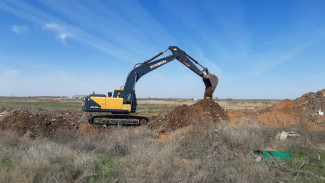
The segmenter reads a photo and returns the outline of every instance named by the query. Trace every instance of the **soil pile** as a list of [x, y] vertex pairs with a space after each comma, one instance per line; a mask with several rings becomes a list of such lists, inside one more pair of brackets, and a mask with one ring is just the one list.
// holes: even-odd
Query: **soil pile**
[[265, 109], [258, 113], [257, 112], [255, 117], [260, 125], [270, 127], [284, 127], [291, 126], [297, 123], [297, 119], [293, 112], [296, 104], [294, 101], [287, 99], [277, 103], [271, 107]]
[[59, 111], [57, 110], [53, 111], [38, 109], [21, 109], [17, 108], [19, 109], [14, 109], [4, 116], [0, 123], [0, 129], [14, 131], [20, 134], [23, 134], [29, 131], [34, 135], [41, 135], [50, 136], [54, 135], [56, 131], [61, 130], [67, 130], [72, 132], [70, 133], [74, 133], [80, 128], [80, 124], [87, 121], [87, 117], [85, 115], [82, 111]]
[[167, 114], [162, 114], [154, 117], [150, 123], [155, 124], [161, 126], [161, 131], [163, 132], [165, 131], [176, 130], [176, 129], [191, 125], [198, 126], [211, 123], [218, 123], [224, 120], [228, 119], [226, 112], [220, 105], [216, 103], [211, 99], [204, 99], [190, 106], [184, 105], [176, 107], [174, 110]]
[[325, 115], [320, 115], [319, 111], [325, 111], [325, 96], [323, 90], [315, 93], [311, 92], [304, 95], [294, 100], [290, 100], [288, 99], [281, 101], [277, 103], [273, 106], [259, 112], [256, 116], [257, 121], [264, 126], [275, 127], [280, 127], [297, 126], [316, 130], [325, 127]]

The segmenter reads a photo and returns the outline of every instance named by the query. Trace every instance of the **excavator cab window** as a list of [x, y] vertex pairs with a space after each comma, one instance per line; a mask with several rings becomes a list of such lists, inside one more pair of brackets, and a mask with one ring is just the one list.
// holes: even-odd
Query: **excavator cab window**
[[119, 99], [122, 95], [122, 92], [124, 91], [119, 90], [115, 90], [113, 96], [115, 98], [119, 97]]

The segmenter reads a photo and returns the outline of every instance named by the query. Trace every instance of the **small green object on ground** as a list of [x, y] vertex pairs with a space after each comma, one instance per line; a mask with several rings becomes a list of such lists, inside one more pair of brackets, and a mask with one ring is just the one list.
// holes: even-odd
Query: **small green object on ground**
[[264, 150], [253, 150], [255, 159], [257, 161], [262, 161], [260, 160], [267, 161], [274, 161], [283, 160], [290, 161], [291, 157], [289, 153], [283, 152], [270, 151]]

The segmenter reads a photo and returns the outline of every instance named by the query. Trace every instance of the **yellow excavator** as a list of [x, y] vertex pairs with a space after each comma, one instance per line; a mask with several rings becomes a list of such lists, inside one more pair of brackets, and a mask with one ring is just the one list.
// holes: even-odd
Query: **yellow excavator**
[[[130, 124], [145, 125], [149, 121], [147, 117], [134, 115], [129, 115], [136, 112], [137, 102], [135, 91], [135, 84], [141, 77], [150, 72], [176, 59], [202, 78], [205, 85], [205, 91], [204, 98], [212, 98], [212, 95], [218, 83], [218, 78], [209, 72], [207, 68], [202, 66], [199, 62], [194, 59], [182, 50], [175, 46], [170, 46], [169, 48], [146, 61], [136, 64], [133, 69], [128, 75], [124, 87], [115, 89], [113, 93], [109, 92], [107, 96], [104, 94], [96, 94], [94, 93], [84, 97], [82, 105], [82, 110], [86, 112], [105, 112], [111, 114], [92, 116], [90, 117], [89, 122], [92, 124]], [[173, 53], [168, 56], [155, 60], [157, 58], [169, 50]], [[197, 65], [204, 69], [201, 70], [196, 66]]]

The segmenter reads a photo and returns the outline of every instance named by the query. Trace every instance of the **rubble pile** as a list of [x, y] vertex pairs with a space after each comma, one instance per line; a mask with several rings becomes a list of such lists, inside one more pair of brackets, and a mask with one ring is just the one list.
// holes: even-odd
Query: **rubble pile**
[[324, 112], [325, 108], [325, 95], [321, 92], [323, 91], [318, 91], [320, 92], [314, 93], [310, 92], [295, 100], [296, 104], [294, 111], [294, 114], [299, 117], [301, 121], [306, 122], [312, 122], [317, 124], [325, 122], [325, 120], [324, 115], [320, 115]]

